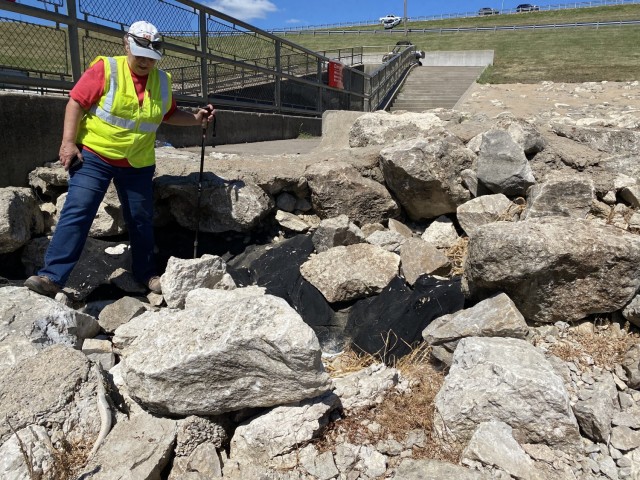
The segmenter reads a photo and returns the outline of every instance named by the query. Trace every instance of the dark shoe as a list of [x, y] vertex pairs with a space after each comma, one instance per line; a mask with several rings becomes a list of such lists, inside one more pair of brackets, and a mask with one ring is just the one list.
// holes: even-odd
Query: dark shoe
[[162, 294], [162, 290], [160, 278], [159, 276], [154, 276], [149, 279], [147, 283], [147, 287], [154, 293], [158, 294]]
[[51, 280], [44, 276], [31, 276], [24, 282], [24, 286], [37, 293], [46, 296], [53, 298], [59, 293], [62, 289]]

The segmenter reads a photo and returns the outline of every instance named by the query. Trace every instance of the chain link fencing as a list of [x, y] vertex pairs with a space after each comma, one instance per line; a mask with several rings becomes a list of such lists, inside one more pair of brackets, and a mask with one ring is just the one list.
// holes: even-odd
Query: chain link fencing
[[[123, 55], [123, 38], [129, 25], [141, 18], [153, 23], [162, 34], [164, 54], [159, 66], [172, 75], [174, 95], [179, 103], [195, 105], [210, 102], [219, 107], [299, 114], [318, 115], [329, 109], [368, 111], [375, 110], [401, 74], [413, 62], [410, 55], [399, 55], [371, 76], [355, 66], [363, 61], [362, 51], [322, 55], [190, 0], [130, 0], [126, 2], [106, 2], [102, 0], [0, 0], [0, 88], [52, 94], [68, 92], [95, 57]], [[342, 88], [329, 86], [329, 62], [345, 62], [342, 72]]]

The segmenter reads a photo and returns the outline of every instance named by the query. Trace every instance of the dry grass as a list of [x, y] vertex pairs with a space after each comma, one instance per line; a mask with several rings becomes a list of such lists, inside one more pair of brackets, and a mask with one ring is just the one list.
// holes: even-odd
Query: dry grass
[[[413, 446], [412, 458], [422, 458], [437, 459], [458, 464], [462, 447], [442, 441], [435, 433], [433, 420], [435, 411], [434, 400], [444, 381], [444, 373], [434, 367], [430, 360], [430, 347], [422, 343], [408, 355], [399, 360], [395, 366], [412, 387], [407, 392], [389, 392], [380, 404], [372, 408], [345, 413], [343, 418], [330, 424], [323, 437], [318, 441], [317, 446], [321, 451], [333, 450], [336, 444], [347, 442], [358, 445], [375, 444], [386, 439], [394, 439], [402, 443], [408, 433], [414, 430], [424, 431], [426, 439], [424, 446]], [[359, 370], [358, 365], [367, 366], [378, 360], [369, 355], [362, 356], [351, 350], [345, 362], [346, 372], [333, 370], [332, 374], [336, 375]], [[371, 425], [377, 425], [372, 429], [367, 427]]]
[[549, 352], [565, 361], [571, 361], [582, 370], [586, 370], [591, 364], [591, 359], [594, 366], [611, 370], [616, 364], [620, 364], [625, 354], [631, 346], [640, 342], [640, 336], [636, 333], [630, 333], [627, 325], [623, 331], [623, 335], [612, 334], [611, 323], [598, 327], [592, 332], [579, 329], [570, 329], [566, 337], [549, 347]]
[[53, 464], [50, 470], [46, 472], [45, 478], [50, 478], [56, 480], [73, 480], [77, 479], [79, 474], [85, 466], [87, 462], [88, 456], [91, 450], [91, 446], [85, 443], [70, 443], [64, 438], [58, 448], [53, 450]]
[[451, 263], [452, 267], [450, 274], [451, 276], [455, 276], [462, 275], [464, 268], [464, 261], [466, 257], [469, 240], [469, 237], [461, 237], [454, 245], [445, 251], [445, 254]]

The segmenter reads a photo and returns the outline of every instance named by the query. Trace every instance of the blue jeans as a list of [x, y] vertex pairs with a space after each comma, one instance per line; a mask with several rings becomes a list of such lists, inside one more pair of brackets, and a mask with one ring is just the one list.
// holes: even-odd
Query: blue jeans
[[68, 193], [52, 238], [45, 255], [45, 265], [37, 274], [47, 277], [60, 287], [65, 285], [84, 248], [89, 231], [101, 202], [112, 179], [116, 188], [129, 234], [132, 257], [132, 273], [137, 280], [145, 284], [155, 273], [153, 218], [153, 178], [155, 166], [132, 168], [111, 166], [89, 151], [83, 150], [83, 162], [71, 167]]

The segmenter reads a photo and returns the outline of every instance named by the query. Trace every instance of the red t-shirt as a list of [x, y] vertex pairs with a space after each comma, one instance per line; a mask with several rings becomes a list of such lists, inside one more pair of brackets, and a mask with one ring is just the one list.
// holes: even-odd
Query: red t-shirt
[[[103, 61], [100, 60], [86, 70], [70, 92], [70, 97], [81, 105], [83, 109], [88, 110], [99, 101], [104, 92], [105, 70]], [[148, 76], [139, 76], [130, 70], [131, 75], [138, 97], [140, 105], [143, 103]], [[126, 158], [120, 159], [111, 159], [103, 157], [84, 145], [82, 149], [86, 149], [97, 155], [103, 160], [112, 165], [124, 167], [130, 166]], [[171, 117], [177, 108], [176, 101], [172, 97], [172, 103], [170, 108], [163, 118], [163, 121]]]

